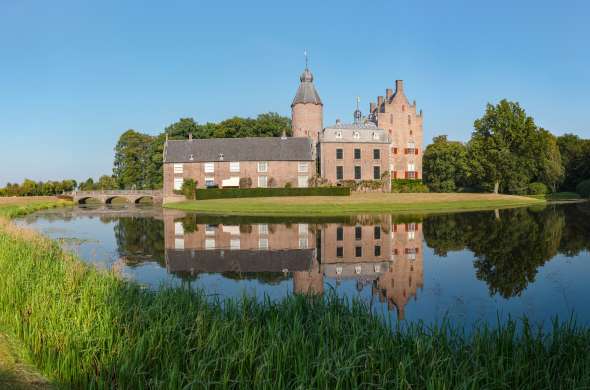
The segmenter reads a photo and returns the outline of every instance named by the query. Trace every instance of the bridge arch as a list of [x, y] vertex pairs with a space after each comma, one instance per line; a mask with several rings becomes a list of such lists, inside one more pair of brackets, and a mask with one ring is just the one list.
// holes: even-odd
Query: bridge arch
[[145, 203], [154, 203], [154, 196], [148, 195], [144, 195], [146, 196], [141, 196], [134, 200], [135, 205], [136, 204]]
[[127, 197], [118, 195], [114, 195], [106, 198], [105, 201], [106, 204], [113, 204], [113, 201], [118, 201], [114, 203], [128, 203], [128, 201]]
[[85, 197], [82, 197], [78, 199], [77, 203], [80, 204], [98, 204], [102, 203], [100, 199], [95, 197], [89, 196]]

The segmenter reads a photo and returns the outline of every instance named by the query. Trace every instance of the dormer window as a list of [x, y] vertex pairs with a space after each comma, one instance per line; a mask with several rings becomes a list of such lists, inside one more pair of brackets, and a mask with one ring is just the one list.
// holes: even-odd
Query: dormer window
[[373, 136], [372, 134], [373, 140], [378, 140], [379, 138], [379, 134], [377, 132], [373, 132]]
[[336, 134], [336, 138], [340, 138], [338, 139], [342, 138], [342, 133], [341, 131], [337, 131]]
[[360, 133], [357, 131], [356, 130], [353, 134], [353, 138], [356, 139], [360, 139]]
[[219, 160], [222, 161], [224, 160], [224, 155], [223, 153], [219, 153]]
[[189, 159], [188, 157], [189, 161], [193, 161], [194, 159], [194, 155], [193, 154], [189, 154]]

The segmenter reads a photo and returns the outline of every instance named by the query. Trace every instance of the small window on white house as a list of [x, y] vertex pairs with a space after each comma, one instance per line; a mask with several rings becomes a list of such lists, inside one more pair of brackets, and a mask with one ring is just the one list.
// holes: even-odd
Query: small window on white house
[[204, 172], [207, 173], [213, 173], [214, 171], [214, 163], [212, 162], [206, 162], [204, 165]]
[[173, 165], [174, 173], [177, 174], [182, 174], [183, 172], [183, 164], [181, 163], [176, 163]]
[[230, 172], [240, 172], [240, 162], [230, 162]]
[[268, 185], [268, 177], [266, 176], [259, 176], [258, 179], [258, 187], [261, 188], [266, 188]]
[[181, 190], [182, 188], [183, 182], [183, 178], [174, 178], [174, 190]]
[[301, 173], [307, 173], [308, 171], [308, 163], [306, 162], [299, 162], [298, 165], [298, 172]]
[[258, 172], [263, 173], [268, 171], [268, 162], [264, 161], [259, 161], [258, 164], [257, 169], [258, 167]]

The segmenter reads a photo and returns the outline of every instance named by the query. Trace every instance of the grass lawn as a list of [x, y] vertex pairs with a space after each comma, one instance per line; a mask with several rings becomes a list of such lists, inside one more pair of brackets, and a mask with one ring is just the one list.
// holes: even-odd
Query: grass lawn
[[529, 195], [530, 197], [538, 199], [544, 199], [550, 201], [573, 201], [582, 200], [581, 196], [577, 193], [573, 192], [556, 192], [558, 193], [554, 193], [542, 195]]
[[520, 196], [486, 194], [452, 193], [448, 194], [438, 193], [354, 193], [349, 197], [336, 196], [302, 197], [277, 197], [224, 199], [189, 201], [168, 204], [164, 207], [210, 214], [239, 215], [308, 216], [328, 216], [373, 213], [392, 213], [441, 212], [494, 209], [494, 208], [544, 204], [546, 200]]

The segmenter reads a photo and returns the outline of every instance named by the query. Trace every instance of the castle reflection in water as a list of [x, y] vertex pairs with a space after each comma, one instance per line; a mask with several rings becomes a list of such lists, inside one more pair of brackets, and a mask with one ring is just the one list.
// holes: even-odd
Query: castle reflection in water
[[323, 294], [325, 278], [336, 280], [336, 285], [345, 280], [355, 280], [359, 288], [371, 285], [372, 294], [388, 304], [390, 310], [396, 309], [398, 319], [404, 319], [404, 309], [409, 300], [417, 297], [418, 289], [423, 288], [423, 240], [421, 223], [394, 223], [391, 216], [356, 218], [354, 222], [321, 224], [298, 223], [210, 224], [199, 222], [199, 217], [182, 215], [177, 213], [164, 213], [165, 245], [165, 259], [168, 272], [191, 277], [202, 273], [275, 274], [292, 275], [293, 291], [297, 293]]

